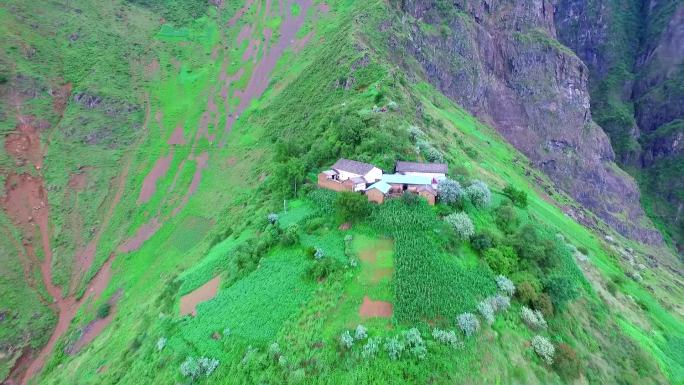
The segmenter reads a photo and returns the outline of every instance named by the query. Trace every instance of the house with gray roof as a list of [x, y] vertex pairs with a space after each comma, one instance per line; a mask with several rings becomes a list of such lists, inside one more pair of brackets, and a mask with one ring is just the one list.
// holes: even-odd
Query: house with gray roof
[[397, 174], [418, 176], [428, 177], [432, 179], [434, 184], [440, 180], [445, 178], [448, 172], [448, 165], [445, 163], [425, 163], [402, 161], [397, 161], [395, 167], [395, 171]]

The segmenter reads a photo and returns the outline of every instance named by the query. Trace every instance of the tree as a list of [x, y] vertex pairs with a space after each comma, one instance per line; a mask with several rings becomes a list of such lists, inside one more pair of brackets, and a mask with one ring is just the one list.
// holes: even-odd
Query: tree
[[519, 219], [516, 210], [512, 207], [507, 204], [505, 205], [501, 205], [496, 211], [496, 218], [495, 220], [497, 227], [507, 234], [512, 234], [516, 230], [519, 225]]
[[468, 337], [472, 335], [478, 331], [480, 327], [480, 324], [478, 319], [474, 314], [466, 312], [467, 313], [463, 313], [457, 317], [457, 322], [459, 326], [466, 336]]
[[490, 268], [495, 272], [500, 274], [509, 275], [515, 270], [518, 264], [518, 258], [517, 254], [513, 248], [509, 246], [502, 246], [504, 245], [493, 248], [490, 248], [484, 251], [483, 256]]
[[445, 221], [452, 227], [459, 238], [463, 240], [469, 240], [474, 234], [474, 226], [471, 220], [466, 213], [462, 212], [457, 213], [453, 213], [445, 217]]
[[345, 221], [352, 221], [360, 219], [364, 217], [369, 213], [370, 209], [367, 199], [364, 195], [352, 192], [341, 192], [337, 198], [335, 204], [338, 215]]
[[574, 349], [565, 343], [561, 343], [557, 345], [553, 366], [553, 367], [562, 378], [573, 379], [579, 377], [580, 373], [580, 362]]
[[515, 205], [521, 208], [525, 208], [527, 205], [527, 193], [521, 190], [516, 189], [513, 185], [508, 185], [504, 188], [503, 192], [512, 202]]
[[548, 278], [544, 283], [544, 288], [551, 298], [554, 307], [558, 309], [563, 309], [566, 303], [578, 297], [579, 295], [579, 291], [576, 282], [568, 277], [559, 274], [555, 274]]
[[454, 180], [446, 178], [440, 181], [437, 186], [437, 190], [439, 195], [440, 202], [450, 205], [455, 205], [459, 203], [463, 199], [465, 195], [464, 191], [458, 182]]

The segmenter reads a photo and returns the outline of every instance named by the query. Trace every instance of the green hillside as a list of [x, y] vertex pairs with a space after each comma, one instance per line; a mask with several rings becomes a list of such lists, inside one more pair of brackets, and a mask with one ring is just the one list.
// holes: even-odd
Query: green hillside
[[[31, 384], [130, 384], [177, 383], [259, 384], [491, 383], [510, 384], [684, 383], [684, 335], [681, 262], [669, 249], [645, 246], [622, 237], [559, 190], [495, 130], [467, 113], [415, 74], [400, 70], [383, 26], [386, 19], [401, 17], [383, 1], [182, 2], [173, 0], [96, 3], [80, 0], [34, 3], [10, 0], [0, 6], [2, 96], [0, 130], [4, 150], [0, 156], [0, 229], [0, 379]], [[449, 175], [464, 191], [454, 203], [432, 206], [410, 194], [378, 205], [315, 187], [316, 174], [341, 157], [370, 162], [390, 172], [398, 159], [449, 163]], [[28, 126], [38, 128], [42, 165], [38, 168], [26, 151], [13, 152], [10, 139], [31, 116]], [[211, 299], [197, 303], [195, 316], [180, 314], [186, 295], [206, 295]], [[449, 222], [463, 212], [474, 226], [472, 235]], [[25, 217], [40, 195], [44, 190], [48, 201], [27, 221]], [[468, 321], [471, 312], [480, 324], [471, 336], [463, 332]], [[594, 222], [593, 228], [583, 226], [566, 212]], [[501, 276], [508, 277], [517, 289], [514, 295]], [[216, 293], [204, 285], [218, 277]], [[50, 220], [46, 231], [39, 223], [44, 213]], [[553, 359], [543, 359], [551, 343]], [[486, 188], [468, 187], [482, 180]]]

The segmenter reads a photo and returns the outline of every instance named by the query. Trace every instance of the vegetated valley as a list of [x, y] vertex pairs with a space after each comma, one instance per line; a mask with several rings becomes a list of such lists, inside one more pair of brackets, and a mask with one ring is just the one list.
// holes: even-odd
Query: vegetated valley
[[[0, 6], [0, 379], [6, 384], [404, 384], [684, 384], [684, 288], [682, 251], [682, 96], [684, 3], [680, 1], [519, 1], [187, 0], [45, 1], [4, 0]], [[420, 171], [403, 173], [398, 165], [404, 161]], [[363, 180], [367, 170], [381, 177]]]

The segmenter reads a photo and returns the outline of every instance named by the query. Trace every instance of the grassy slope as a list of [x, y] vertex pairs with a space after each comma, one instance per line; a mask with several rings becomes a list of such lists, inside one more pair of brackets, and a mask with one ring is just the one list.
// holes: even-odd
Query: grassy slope
[[[120, 256], [114, 264], [116, 273], [106, 294], [124, 289], [114, 321], [95, 342], [75, 357], [62, 354], [62, 348], [78, 335], [78, 328], [94, 317], [96, 306], [84, 308], [41, 377], [43, 383], [151, 383], [179, 381], [178, 365], [189, 355], [216, 357], [222, 362], [211, 380], [222, 383], [292, 382], [351, 383], [391, 382], [409, 378], [417, 382], [428, 381], [429, 372], [439, 376], [439, 381], [545, 383], [562, 383], [561, 379], [543, 366], [525, 345], [531, 335], [512, 310], [475, 339], [469, 340], [464, 354], [456, 354], [441, 345], [430, 345], [429, 360], [391, 362], [386, 358], [363, 362], [351, 356], [340, 358], [334, 345], [341, 329], [353, 327], [357, 321], [356, 306], [366, 287], [354, 281], [363, 274], [346, 273], [317, 285], [301, 276], [306, 263], [302, 250], [271, 249], [256, 271], [222, 290], [216, 300], [199, 306], [200, 316], [190, 320], [177, 317], [178, 297], [219, 273], [227, 275], [220, 261], [213, 267], [199, 267], [213, 259], [230, 261], [233, 240], [259, 230], [264, 215], [282, 206], [273, 190], [282, 182], [276, 161], [283, 163], [271, 142], [318, 141], [318, 147], [297, 149], [309, 171], [326, 163], [316, 151], [331, 160], [339, 155], [358, 156], [389, 168], [395, 156], [415, 157], [405, 127], [418, 123], [445, 155], [457, 177], [479, 177], [499, 189], [510, 182], [530, 194], [529, 218], [564, 234], [573, 244], [588, 247], [592, 262], [583, 268], [592, 285], [585, 284], [585, 297], [551, 323], [555, 336], [577, 347], [584, 361], [599, 361], [595, 382], [622, 369], [613, 352], [602, 351], [604, 339], [621, 344], [606, 334], [633, 336], [654, 354], [664, 372], [675, 382], [681, 378], [681, 319], [668, 312], [639, 283], [624, 282], [615, 298], [602, 289], [607, 277], [622, 273], [625, 268], [602, 240], [563, 214], [539, 187], [549, 182], [527, 166], [528, 162], [490, 128], [481, 125], [426, 84], [406, 84], [387, 59], [377, 27], [386, 11], [380, 3], [358, 6], [349, 1], [331, 2], [331, 13], [320, 22], [306, 24], [316, 32], [308, 46], [299, 54], [288, 51], [274, 70], [270, 88], [235, 125], [225, 148], [210, 147], [211, 159], [196, 195], [179, 215], [169, 220], [139, 251]], [[161, 126], [153, 118], [133, 157], [126, 193], [103, 236], [96, 259], [101, 262], [122, 238], [133, 233], [156, 209], [169, 210], [157, 196], [140, 208], [136, 205], [138, 187], [155, 160], [169, 151], [164, 142], [178, 122], [185, 122], [186, 136], [195, 131], [225, 54], [235, 64], [230, 73], [246, 65], [235, 59], [245, 48], [231, 45], [242, 26], [217, 28], [236, 11], [229, 6], [219, 15], [214, 13], [182, 30], [164, 28], [151, 40], [162, 71], [147, 83], [152, 116], [163, 111]], [[345, 115], [362, 116], [364, 145], [352, 148], [335, 147]], [[263, 358], [266, 345], [278, 340], [290, 362], [283, 367]], [[376, 231], [362, 226], [354, 230], [358, 249], [380, 237]], [[387, 336], [412, 324], [367, 323], [373, 332]], [[334, 221], [320, 236], [344, 255]], [[386, 114], [372, 114], [373, 104], [383, 105], [392, 100], [400, 107]], [[477, 226], [492, 226], [491, 213], [472, 211]], [[665, 279], [658, 270], [646, 275], [647, 283], [659, 289]], [[477, 264], [473, 252], [466, 247], [455, 251], [465, 262]], [[159, 180], [158, 191], [165, 191], [173, 183], [172, 174]], [[210, 53], [214, 45], [230, 48], [213, 60]], [[349, 90], [334, 85], [353, 76], [355, 84]], [[179, 177], [187, 185], [193, 171], [192, 164]], [[253, 9], [244, 16], [245, 21], [263, 20]], [[156, 345], [159, 337], [167, 337], [167, 346], [159, 353]], [[179, 148], [171, 168], [176, 168], [186, 148]], [[230, 234], [229, 241], [208, 251], [214, 242]], [[677, 289], [665, 303], [674, 303], [683, 294]], [[378, 288], [377, 296], [388, 296], [389, 287]], [[553, 195], [563, 204], [572, 204], [566, 196]], [[637, 299], [644, 310], [626, 298], [627, 294]], [[273, 301], [278, 308], [275, 312], [263, 304]], [[369, 65], [355, 64], [368, 55]], [[605, 308], [603, 300], [620, 308]], [[418, 105], [425, 111], [422, 116], [415, 113]], [[222, 336], [217, 341], [211, 337], [215, 331]], [[255, 182], [267, 174], [264, 184]], [[314, 347], [321, 340], [326, 348]], [[249, 330], [263, 321], [263, 327]]]

